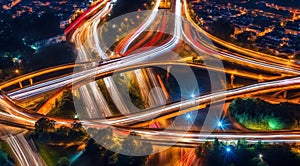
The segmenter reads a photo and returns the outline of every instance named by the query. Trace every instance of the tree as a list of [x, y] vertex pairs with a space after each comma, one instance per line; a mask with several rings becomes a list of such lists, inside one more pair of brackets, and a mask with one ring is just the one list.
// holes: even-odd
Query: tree
[[61, 140], [65, 141], [69, 141], [70, 139], [69, 134], [70, 128], [66, 127], [67, 126], [62, 126], [56, 130], [55, 133], [52, 133], [52, 140], [63, 141]]
[[62, 157], [57, 161], [56, 166], [69, 166], [70, 164], [70, 162], [68, 158], [66, 157]]
[[42, 132], [43, 132], [43, 133], [54, 129], [55, 125], [56, 122], [54, 120], [50, 120], [47, 118], [42, 118], [38, 120], [35, 124], [35, 130], [37, 133]]
[[73, 101], [73, 96], [71, 90], [66, 90], [65, 92], [64, 90], [62, 97], [60, 105], [59, 103], [60, 110], [66, 110], [68, 109], [75, 110], [74, 104]]
[[[93, 129], [89, 129], [89, 132], [93, 132], [92, 136], [94, 139], [90, 138], [85, 149], [84, 154], [93, 160], [95, 165], [116, 165], [117, 159], [118, 161], [118, 156], [115, 152], [115, 151], [119, 151], [121, 147], [121, 145], [118, 139], [116, 139], [113, 137], [111, 128], [106, 128], [108, 129], [97, 130]], [[102, 144], [98, 144], [95, 140], [99, 141]], [[112, 149], [113, 151], [109, 150]]]
[[76, 122], [76, 121], [72, 123], [72, 129], [77, 130], [81, 130], [82, 128], [82, 124], [80, 122]]
[[247, 145], [247, 143], [245, 139], [239, 139], [237, 143], [237, 148], [238, 150], [242, 149], [246, 149]]
[[147, 161], [148, 154], [151, 154], [152, 150], [152, 146], [149, 142], [143, 141], [141, 140], [140, 136], [139, 136], [134, 133], [130, 133], [130, 134], [127, 138], [126, 137], [122, 143], [122, 150], [128, 150], [124, 152], [129, 155], [132, 154], [136, 154], [134, 155], [140, 154], [144, 154], [147, 156], [130, 156], [118, 154], [118, 160], [117, 165], [124, 165], [124, 163], [126, 163], [125, 165], [130, 165], [134, 166], [139, 165], [145, 165], [146, 159]]
[[[243, 99], [237, 98], [230, 104], [229, 109], [230, 115], [239, 122], [246, 127], [250, 129], [259, 130], [272, 130], [289, 129], [297, 127], [297, 121], [300, 117], [296, 112], [296, 111], [300, 109], [300, 105], [286, 103], [280, 104], [271, 104], [267, 102], [257, 98], [247, 98]], [[285, 109], [287, 111], [281, 111]]]
[[291, 151], [290, 145], [286, 144], [274, 144], [276, 145], [269, 146], [264, 148], [264, 160], [270, 165], [274, 166], [291, 165], [300, 165], [300, 159], [296, 154]]
[[263, 145], [261, 140], [260, 140], [256, 143], [256, 147], [255, 145], [257, 151], [260, 153], [262, 151]]
[[86, 153], [88, 155], [99, 155], [100, 157], [99, 146], [94, 140], [95, 139], [89, 139], [84, 151], [84, 153]]
[[213, 147], [211, 147], [211, 143], [207, 141], [208, 142], [203, 143], [205, 144], [199, 145], [197, 146], [195, 150], [195, 153], [198, 158], [206, 157], [207, 153], [210, 153], [211, 150], [209, 150]]
[[220, 150], [220, 144], [218, 139], [216, 138], [215, 137], [213, 144], [213, 148], [215, 152], [221, 151]]
[[203, 157], [203, 149], [204, 149], [202, 145], [200, 145], [196, 147], [195, 152], [196, 156], [199, 158]]
[[[148, 142], [141, 140], [140, 136], [139, 136], [134, 133], [132, 133], [122, 141], [120, 139], [113, 136], [111, 127], [97, 131], [93, 129], [89, 129], [89, 132], [93, 132], [92, 137], [95, 139], [89, 139], [86, 147], [84, 153], [84, 155], [92, 159], [95, 165], [118, 165], [123, 166], [130, 165], [134, 166], [145, 165], [148, 156], [146, 156], [152, 152], [152, 145]], [[117, 153], [122, 151], [122, 153], [130, 154], [132, 152], [135, 154], [145, 154], [145, 156], [130, 156]], [[102, 143], [98, 144], [95, 140], [96, 140]], [[123, 150], [129, 150], [127, 152]]]
[[256, 157], [252, 158], [249, 162], [249, 165], [252, 166], [252, 165], [259, 166], [268, 166], [268, 164], [260, 159]]
[[14, 164], [12, 160], [8, 155], [8, 154], [0, 150], [0, 165], [3, 166], [13, 166]]
[[50, 139], [51, 137], [51, 131], [52, 133], [55, 129], [55, 122], [56, 121], [50, 120], [47, 118], [42, 118], [38, 120], [35, 124], [35, 130], [34, 137], [35, 137], [41, 141], [45, 141]]
[[237, 155], [238, 153], [238, 155], [234, 161], [233, 159], [233, 163], [235, 163], [237, 165], [249, 165], [249, 161], [255, 157], [257, 157], [256, 153], [253, 152], [255, 151], [249, 148], [248, 147], [247, 143], [245, 139], [241, 139], [239, 140], [238, 141], [238, 142], [236, 146], [236, 150], [235, 151]]
[[71, 140], [81, 140], [86, 134], [86, 133], [80, 122], [75, 122], [73, 123], [72, 124], [72, 128], [70, 129], [68, 135], [69, 133], [68, 137], [69, 136]]

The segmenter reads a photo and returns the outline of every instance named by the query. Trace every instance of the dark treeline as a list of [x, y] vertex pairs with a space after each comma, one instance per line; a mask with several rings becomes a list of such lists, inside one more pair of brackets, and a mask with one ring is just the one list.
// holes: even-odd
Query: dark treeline
[[202, 159], [202, 163], [200, 163], [204, 165], [221, 166], [268, 166], [266, 165], [275, 166], [280, 166], [284, 165], [295, 166], [300, 164], [300, 159], [298, 155], [292, 151], [292, 148], [299, 149], [298, 145], [286, 144], [264, 144], [260, 141], [254, 144], [248, 144], [246, 140], [238, 140], [236, 144], [228, 144], [223, 142], [219, 142], [216, 138], [213, 143], [207, 142], [198, 146], [195, 150], [196, 156]]

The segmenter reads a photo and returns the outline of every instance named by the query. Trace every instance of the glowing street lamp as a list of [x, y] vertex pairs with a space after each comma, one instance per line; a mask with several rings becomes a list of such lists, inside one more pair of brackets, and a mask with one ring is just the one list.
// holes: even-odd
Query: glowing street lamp
[[185, 117], [184, 117], [189, 127], [190, 127], [191, 124], [192, 126], [192, 115], [189, 113], [185, 114]]
[[226, 152], [229, 152], [227, 153], [231, 152], [231, 148], [230, 147], [226, 147]]
[[220, 120], [218, 120], [216, 125], [216, 129], [217, 128], [221, 130], [225, 129], [224, 128], [224, 123]]
[[186, 120], [190, 120], [191, 119], [191, 115], [190, 114], [186, 114], [185, 117]]
[[220, 120], [217, 124], [217, 126], [221, 128], [223, 126], [221, 121]]
[[15, 72], [17, 74], [21, 73], [20, 72], [20, 70], [19, 69], [15, 69], [14, 73]]

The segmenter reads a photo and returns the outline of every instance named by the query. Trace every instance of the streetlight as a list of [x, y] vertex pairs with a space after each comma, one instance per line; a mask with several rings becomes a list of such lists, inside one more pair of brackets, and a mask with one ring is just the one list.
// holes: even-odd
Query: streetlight
[[187, 121], [191, 119], [191, 115], [190, 114], [186, 114], [185, 118]]
[[187, 113], [185, 116], [185, 120], [187, 121], [188, 125], [189, 128], [191, 124], [190, 124], [192, 117], [190, 113]]
[[226, 147], [226, 152], [231, 152], [231, 148], [230, 147]]
[[19, 69], [15, 69], [14, 73], [15, 72], [17, 74], [21, 73], [20, 72], [20, 70]]
[[216, 128], [221, 129], [219, 130], [223, 130], [225, 125], [224, 124], [222, 120], [220, 120], [222, 119], [218, 120], [216, 124]]
[[220, 120], [217, 124], [217, 126], [221, 128], [223, 126], [221, 121]]

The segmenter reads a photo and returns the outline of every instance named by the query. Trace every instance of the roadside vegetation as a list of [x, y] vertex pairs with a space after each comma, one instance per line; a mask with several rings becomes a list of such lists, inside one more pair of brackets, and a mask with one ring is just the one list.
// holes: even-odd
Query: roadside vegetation
[[73, 100], [73, 96], [71, 90], [65, 90], [63, 93], [62, 97], [58, 99], [56, 99], [55, 103], [55, 107], [49, 111], [48, 115], [56, 117], [64, 118], [69, 119], [74, 119], [74, 117], [76, 114], [74, 105]]
[[300, 128], [300, 105], [296, 104], [285, 103], [277, 104], [272, 104], [257, 98], [244, 98], [246, 99], [237, 98], [230, 104], [229, 108], [229, 112], [231, 116], [241, 124], [245, 126], [246, 128], [256, 130], [274, 130], [291, 129]]
[[[59, 165], [72, 165], [76, 166], [91, 165], [127, 165], [129, 166], [144, 165], [147, 160], [148, 156], [130, 156], [119, 154], [107, 149], [113, 149], [117, 151], [123, 149], [130, 149], [136, 151], [142, 151], [148, 154], [152, 153], [152, 145], [149, 143], [142, 140], [134, 133], [130, 133], [131, 136], [134, 135], [135, 137], [115, 137], [112, 130], [110, 128], [104, 129], [99, 129], [89, 128], [87, 133], [80, 123], [75, 122], [70, 126], [58, 126], [55, 121], [45, 118], [41, 118], [36, 123], [34, 132], [32, 136], [37, 146], [37, 149], [48, 165], [52, 166]], [[98, 141], [108, 143], [104, 145], [98, 144], [94, 139]]]
[[[113, 136], [113, 131], [109, 128], [101, 130], [92, 129], [92, 135], [97, 141], [97, 142], [92, 138], [88, 140], [86, 147], [82, 155], [78, 159], [78, 161], [73, 165], [111, 165], [134, 166], [140, 166], [145, 164], [149, 156], [129, 156], [118, 153], [113, 151], [126, 150], [134, 152], [141, 152], [149, 154], [152, 152], [152, 145], [146, 141], [142, 141], [139, 136], [135, 135], [135, 133], [130, 133], [130, 137], [126, 137], [122, 138]], [[101, 141], [101, 144], [96, 143]], [[114, 149], [112, 151], [108, 149]], [[101, 132], [101, 134], [98, 133]]]
[[296, 149], [300, 149], [299, 145], [293, 144], [264, 144], [260, 141], [256, 143], [252, 144], [248, 143], [244, 140], [238, 140], [236, 144], [232, 143], [227, 143], [221, 142], [217, 139], [215, 139], [214, 142], [207, 142], [198, 146], [195, 150], [196, 156], [201, 159], [201, 165], [207, 165], [230, 166], [266, 166], [270, 165], [271, 166], [294, 165], [300, 165], [300, 159], [299, 154], [294, 152]]
[[7, 143], [3, 142], [0, 142], [0, 165], [3, 166], [14, 166], [15, 164], [14, 160], [10, 154], [12, 154], [12, 153]]

